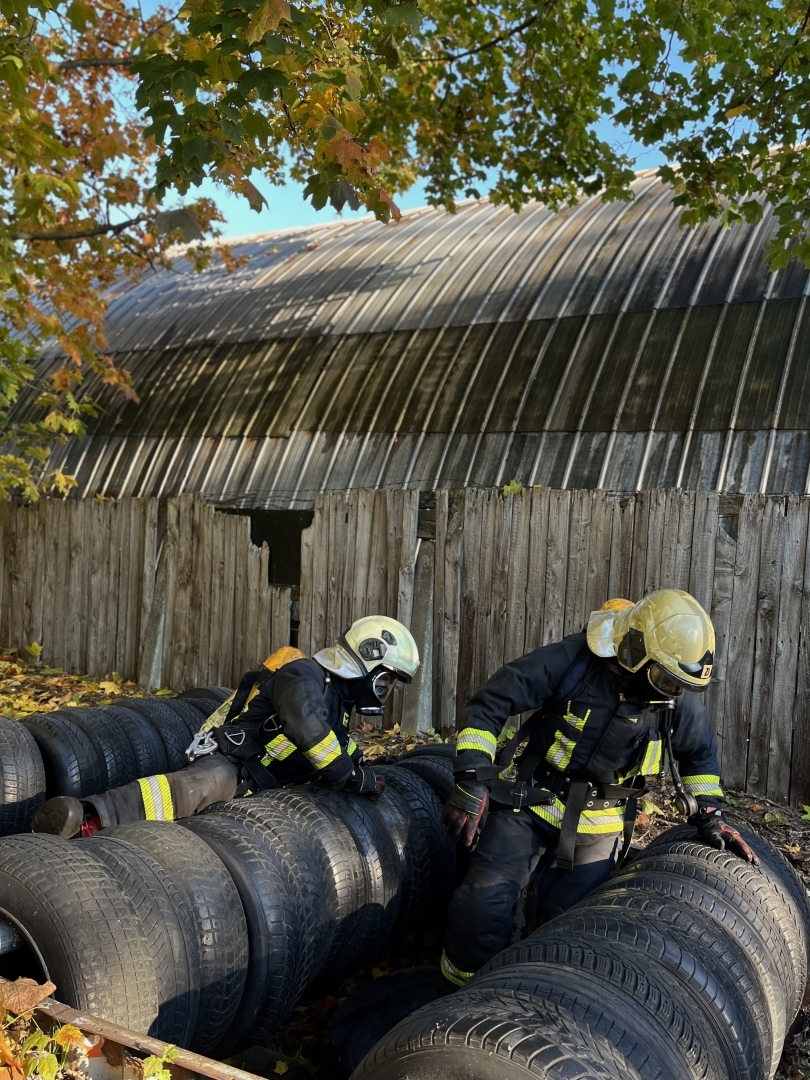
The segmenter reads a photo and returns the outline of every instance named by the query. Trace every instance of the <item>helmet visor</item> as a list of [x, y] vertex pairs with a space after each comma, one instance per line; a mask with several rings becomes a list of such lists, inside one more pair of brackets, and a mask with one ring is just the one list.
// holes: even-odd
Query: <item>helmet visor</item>
[[647, 669], [647, 678], [652, 688], [666, 697], [675, 697], [680, 696], [685, 688], [693, 689], [701, 689], [693, 684], [678, 679], [660, 665], [652, 662]]
[[385, 701], [397, 678], [396, 673], [388, 670], [381, 670], [374, 674], [371, 684], [374, 695], [381, 703]]

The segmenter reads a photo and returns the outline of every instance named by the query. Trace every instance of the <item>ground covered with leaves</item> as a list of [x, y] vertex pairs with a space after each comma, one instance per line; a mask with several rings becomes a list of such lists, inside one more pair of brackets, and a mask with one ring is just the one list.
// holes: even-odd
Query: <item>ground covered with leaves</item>
[[[98, 706], [110, 704], [123, 697], [142, 697], [147, 695], [133, 682], [122, 680], [116, 672], [106, 679], [97, 680], [92, 677], [66, 674], [62, 669], [44, 666], [33, 657], [26, 660], [11, 654], [0, 654], [0, 715], [19, 718], [35, 713], [46, 713], [70, 706]], [[157, 696], [168, 696], [172, 691], [165, 689], [157, 692]]]

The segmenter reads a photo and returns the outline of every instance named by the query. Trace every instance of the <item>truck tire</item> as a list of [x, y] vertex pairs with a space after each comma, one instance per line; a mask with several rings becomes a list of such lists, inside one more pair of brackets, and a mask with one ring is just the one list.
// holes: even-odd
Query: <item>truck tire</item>
[[[732, 810], [723, 810], [724, 816], [755, 852], [760, 860], [761, 866], [773, 885], [782, 895], [783, 903], [793, 911], [793, 919], [803, 936], [803, 954], [810, 952], [810, 897], [801, 879], [792, 865], [773, 844], [748, 827], [744, 819]], [[688, 825], [680, 825], [669, 830], [662, 836], [672, 840], [698, 841], [697, 830]], [[655, 842], [649, 846], [655, 850]]]
[[573, 943], [572, 964], [559, 965], [553, 961], [515, 964], [483, 969], [458, 996], [463, 997], [478, 992], [513, 998], [526, 1010], [539, 1010], [549, 1007], [571, 1012], [591, 1030], [601, 1034], [626, 1057], [628, 1063], [645, 1080], [713, 1080], [706, 1054], [692, 1026], [687, 1002], [677, 987], [659, 989], [651, 984], [643, 969], [638, 969], [632, 957], [626, 966], [621, 956], [599, 957], [592, 950], [592, 942]]
[[72, 707], [60, 709], [56, 715], [79, 728], [88, 736], [95, 747], [104, 768], [104, 790], [121, 786], [137, 778], [137, 766], [132, 748], [126, 736], [115, 722], [100, 709]]
[[428, 783], [444, 806], [454, 789], [454, 778], [451, 763], [446, 757], [427, 752], [423, 755], [401, 759], [396, 763], [396, 767], [409, 770], [420, 776]]
[[366, 894], [366, 880], [363, 865], [355, 846], [351, 832], [341, 819], [327, 812], [307, 797], [306, 788], [292, 788], [265, 792], [253, 798], [237, 800], [228, 804], [233, 813], [251, 814], [254, 808], [271, 804], [290, 824], [313, 844], [320, 857], [316, 865], [327, 888], [322, 915], [334, 925], [332, 944], [320, 973], [324, 975], [345, 970], [350, 966], [361, 945], [362, 926], [361, 913]]
[[174, 711], [184, 724], [188, 732], [189, 743], [199, 731], [204, 718], [191, 701], [176, 699], [166, 699], [165, 704]]
[[685, 876], [693, 876], [710, 884], [721, 880], [728, 886], [742, 890], [748, 900], [755, 902], [766, 920], [771, 920], [770, 946], [780, 958], [782, 977], [790, 989], [786, 1001], [788, 1021], [792, 1022], [801, 1007], [807, 981], [807, 955], [803, 950], [802, 934], [794, 919], [794, 912], [783, 903], [779, 892], [767, 874], [736, 856], [725, 851], [719, 851], [700, 843], [673, 840], [668, 842], [656, 842], [654, 847], [645, 849], [632, 865], [653, 866], [667, 871], [672, 866], [676, 872]]
[[425, 838], [430, 854], [430, 880], [425, 910], [430, 919], [434, 919], [437, 911], [445, 909], [453, 889], [456, 853], [456, 847], [450, 838], [442, 822], [443, 806], [432, 787], [416, 772], [394, 766], [383, 766], [375, 769], [385, 781], [406, 803], [411, 816]]
[[[425, 916], [431, 881], [431, 855], [426, 836], [419, 824], [411, 815], [409, 805], [394, 784], [387, 786], [382, 796], [371, 804], [371, 809], [380, 818], [387, 830], [397, 852], [399, 867], [399, 908], [397, 918], [391, 932], [393, 937], [403, 937], [415, 930]], [[374, 770], [383, 776], [385, 769]]]
[[181, 699], [186, 698], [208, 698], [214, 701], [217, 705], [221, 704], [229, 698], [235, 691], [224, 687], [210, 686], [199, 687], [191, 688], [180, 693], [177, 697]]
[[249, 958], [244, 992], [234, 1022], [214, 1051], [218, 1058], [229, 1057], [232, 1053], [264, 1041], [267, 1035], [281, 1024], [296, 1003], [294, 995], [297, 956], [300, 947], [299, 908], [298, 898], [291, 895], [274, 855], [266, 850], [266, 831], [257, 822], [245, 817], [214, 813], [185, 819], [179, 823], [202, 838], [224, 863], [238, 890], [246, 918]]
[[183, 896], [156, 860], [144, 851], [123, 840], [103, 833], [80, 841], [82, 848], [90, 851], [106, 865], [120, 883], [135, 908], [148, 945], [157, 983], [158, 1015], [152, 1035], [173, 1045], [186, 1046], [191, 1039], [197, 1019], [200, 988], [199, 957], [192, 914]]
[[408, 760], [424, 756], [431, 756], [448, 759], [451, 763], [455, 760], [456, 752], [456, 748], [454, 744], [444, 743], [433, 743], [417, 747], [400, 756], [399, 761]]
[[34, 814], [46, 797], [45, 770], [41, 753], [30, 731], [18, 721], [0, 716], [0, 837], [27, 831]]
[[322, 851], [287, 816], [284, 810], [260, 796], [218, 803], [206, 812], [239, 820], [247, 816], [261, 827], [265, 849], [275, 860], [281, 872], [290, 895], [298, 899], [297, 923], [299, 932], [294, 996], [296, 1000], [320, 970], [331, 948], [334, 927], [329, 910], [329, 885]]
[[204, 840], [177, 824], [151, 821], [117, 826], [104, 832], [106, 836], [123, 839], [152, 856], [184, 897], [192, 914], [199, 957], [200, 992], [197, 1022], [189, 1048], [206, 1054], [223, 1038], [233, 1022], [243, 993], [248, 962], [246, 921], [238, 891], [222, 862]]
[[527, 1005], [519, 999], [494, 992], [469, 992], [431, 1002], [403, 1021], [375, 1046], [352, 1075], [352, 1080], [440, 1080], [522, 1080], [533, 1077], [543, 1080], [641, 1080], [640, 1075], [610, 1042], [564, 1009], [538, 1001]]
[[[217, 702], [211, 698], [193, 698], [187, 697], [182, 699], [185, 704], [192, 705], [198, 712], [203, 720], [208, 718], [219, 706]], [[175, 701], [180, 699], [171, 699]]]
[[107, 706], [102, 709], [119, 727], [128, 739], [135, 758], [136, 778], [140, 778], [167, 772], [168, 764], [164, 744], [157, 731], [143, 714], [123, 706]]
[[[663, 904], [648, 914], [626, 906], [618, 907], [604, 906], [586, 901], [553, 920], [537, 932], [544, 938], [565, 938], [568, 934], [605, 939], [651, 958], [661, 973], [660, 981], [679, 981], [694, 998], [697, 1006], [712, 1026], [725, 1059], [728, 1077], [734, 1080], [759, 1080], [770, 1072], [774, 1043], [770, 1020], [758, 980], [733, 940], [706, 920], [698, 921], [689, 916], [679, 923], [676, 911]], [[781, 1044], [776, 1052], [775, 1067], [781, 1054]]]
[[55, 982], [57, 999], [72, 1007], [146, 1034], [153, 1032], [158, 1013], [157, 991], [151, 956], [136, 912], [120, 883], [102, 861], [79, 843], [39, 834], [4, 837], [0, 843], [0, 915], [15, 924], [27, 943], [29, 957], [39, 956], [42, 977]]
[[400, 899], [398, 866], [399, 862], [395, 846], [380, 818], [374, 814], [373, 806], [364, 797], [311, 785], [302, 789], [316, 804], [343, 820], [351, 833], [366, 874], [366, 898], [361, 914], [361, 921], [364, 927], [360, 949], [354, 959], [354, 966], [357, 967], [377, 956], [387, 942], [397, 918]]
[[163, 743], [167, 759], [167, 771], [174, 772], [184, 767], [188, 763], [184, 753], [192, 741], [186, 724], [166, 703], [152, 699], [130, 699], [128, 706], [146, 718], [159, 734]]
[[32, 735], [41, 753], [45, 772], [47, 796], [66, 795], [78, 798], [102, 792], [105, 788], [105, 768], [93, 743], [82, 730], [53, 714], [33, 714], [20, 722]]

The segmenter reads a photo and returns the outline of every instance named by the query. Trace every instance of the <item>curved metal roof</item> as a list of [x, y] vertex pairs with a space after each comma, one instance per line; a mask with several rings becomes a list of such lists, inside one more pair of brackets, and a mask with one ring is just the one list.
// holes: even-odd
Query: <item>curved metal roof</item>
[[249, 238], [234, 248], [247, 261], [230, 274], [217, 265], [198, 275], [182, 265], [121, 288], [109, 310], [108, 337], [118, 362], [130, 370], [142, 404], [136, 405], [91, 379], [86, 389], [105, 406], [89, 437], [60, 448], [52, 463], [79, 476], [81, 494], [150, 495], [202, 490], [208, 498], [252, 506], [307, 507], [319, 490], [365, 487], [496, 485], [515, 478], [526, 484], [623, 490], [673, 486], [741, 491], [810, 491], [809, 272], [796, 262], [770, 276], [762, 252], [776, 227], [770, 207], [758, 226], [679, 228], [669, 189], [642, 172], [630, 205], [590, 198], [556, 215], [535, 204], [519, 215], [485, 201], [465, 203], [454, 216], [432, 208], [406, 213], [398, 226], [360, 220]]

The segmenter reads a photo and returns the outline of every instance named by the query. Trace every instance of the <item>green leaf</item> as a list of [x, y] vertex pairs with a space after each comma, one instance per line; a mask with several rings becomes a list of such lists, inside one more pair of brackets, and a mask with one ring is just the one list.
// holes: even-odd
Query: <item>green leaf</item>
[[389, 6], [384, 12], [382, 21], [388, 25], [394, 27], [405, 24], [412, 33], [416, 33], [420, 28], [423, 17], [415, 4], [403, 3]]
[[251, 18], [247, 32], [247, 39], [250, 44], [261, 40], [265, 34], [277, 28], [281, 20], [291, 21], [291, 15], [290, 4], [283, 0], [265, 0]]
[[773, 813], [769, 812], [764, 814], [764, 822], [782, 825], [788, 825], [788, 819], [786, 815], [778, 813]]
[[40, 1059], [37, 1071], [42, 1080], [56, 1080], [56, 1076], [59, 1069], [59, 1064], [57, 1058], [54, 1054], [49, 1054]]
[[195, 72], [189, 68], [182, 68], [174, 73], [171, 80], [171, 87], [174, 92], [183, 94], [187, 99], [194, 99], [196, 96], [197, 88], [199, 84], [199, 78]]
[[810, 821], [810, 805], [803, 805], [803, 810], [804, 812], [801, 819], [806, 821]]

